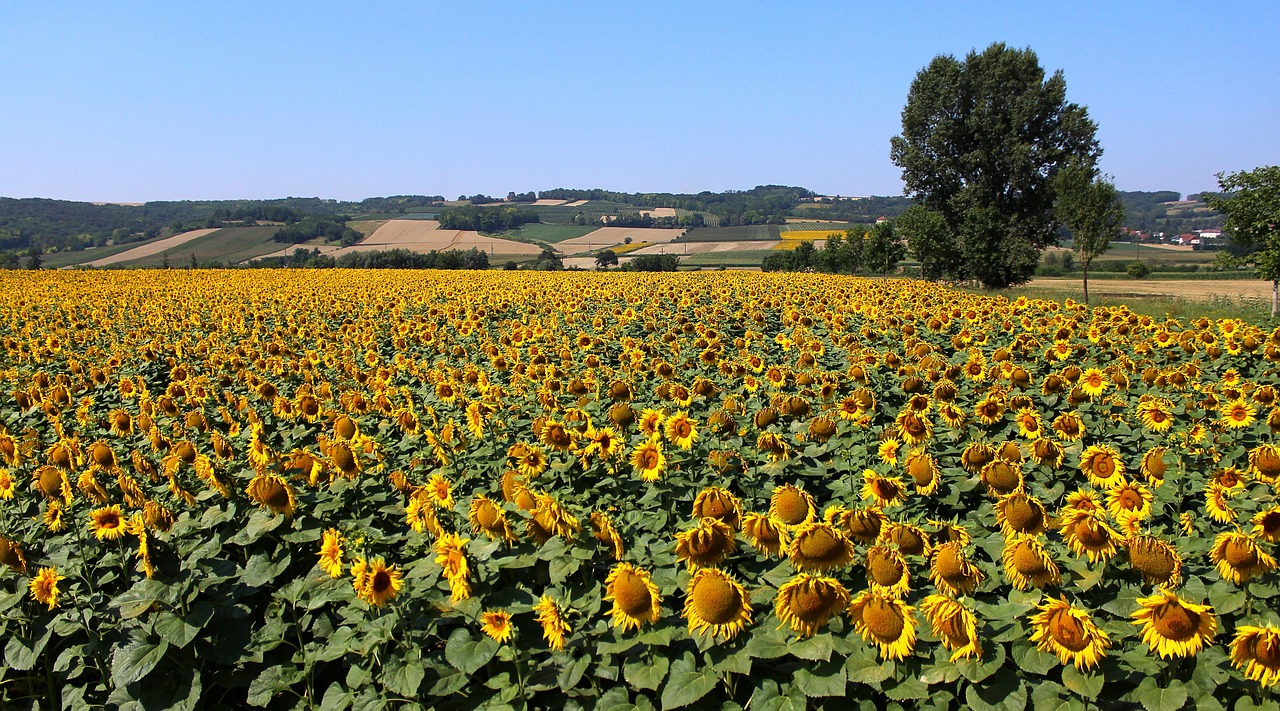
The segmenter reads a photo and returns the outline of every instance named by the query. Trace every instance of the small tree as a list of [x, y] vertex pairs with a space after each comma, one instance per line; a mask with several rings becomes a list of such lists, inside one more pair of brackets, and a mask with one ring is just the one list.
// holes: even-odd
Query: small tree
[[619, 262], [617, 254], [613, 250], [608, 249], [597, 252], [596, 261], [598, 268], [605, 268], [611, 266], [617, 266]]
[[876, 273], [885, 274], [893, 270], [896, 265], [905, 255], [905, 249], [895, 234], [892, 223], [887, 221], [878, 223], [873, 227], [864, 247], [863, 260], [868, 269]]
[[190, 269], [196, 269], [199, 267], [199, 263], [197, 257], [194, 253], [190, 253], [189, 265]]
[[167, 250], [162, 253], [162, 268], [166, 270], [170, 268], [170, 259]]
[[925, 279], [936, 280], [950, 276], [962, 276], [965, 271], [963, 256], [949, 233], [947, 224], [942, 214], [920, 205], [913, 205], [895, 220], [895, 226], [899, 234], [905, 238], [912, 256], [921, 263], [921, 274]]
[[28, 259], [27, 268], [30, 270], [37, 270], [41, 269], [43, 265], [42, 250], [37, 247], [32, 247], [28, 252]]
[[1054, 178], [1055, 201], [1054, 208], [1058, 220], [1072, 233], [1076, 251], [1079, 255], [1082, 274], [1084, 303], [1089, 304], [1088, 271], [1093, 259], [1107, 251], [1112, 240], [1119, 236], [1125, 217], [1125, 207], [1117, 195], [1114, 184], [1105, 176], [1101, 176], [1093, 166], [1077, 159], [1071, 159]]
[[1273, 286], [1271, 317], [1275, 318], [1280, 307], [1280, 166], [1265, 166], [1254, 170], [1218, 175], [1219, 186], [1227, 195], [1206, 197], [1208, 205], [1226, 216], [1224, 227], [1233, 243], [1249, 250], [1239, 261], [1253, 266], [1257, 277], [1271, 281]]

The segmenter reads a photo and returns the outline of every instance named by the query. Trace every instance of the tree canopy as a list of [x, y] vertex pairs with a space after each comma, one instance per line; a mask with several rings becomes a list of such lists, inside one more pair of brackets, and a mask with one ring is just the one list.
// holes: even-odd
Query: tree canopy
[[1265, 166], [1254, 170], [1218, 175], [1219, 186], [1227, 195], [1207, 196], [1208, 205], [1225, 215], [1224, 229], [1233, 242], [1249, 251], [1241, 260], [1254, 266], [1256, 276], [1273, 282], [1272, 318], [1276, 316], [1280, 300], [1280, 211], [1280, 166]]
[[1119, 236], [1125, 220], [1125, 207], [1117, 195], [1114, 185], [1107, 177], [1099, 175], [1097, 169], [1073, 158], [1055, 177], [1054, 188], [1056, 193], [1055, 210], [1060, 221], [1072, 233], [1075, 251], [1079, 254], [1083, 275], [1083, 292], [1085, 304], [1089, 304], [1088, 285], [1088, 269], [1093, 259], [1107, 251], [1112, 240]]
[[961, 255], [959, 260], [941, 259], [933, 264], [949, 273], [936, 275], [961, 279], [975, 278], [990, 289], [1025, 282], [1033, 273], [1043, 247], [1054, 242], [1059, 224], [1055, 217], [1052, 180], [1061, 166], [1073, 156], [1092, 167], [1102, 152], [1095, 137], [1096, 129], [1085, 108], [1065, 100], [1066, 84], [1061, 70], [1047, 78], [1034, 51], [995, 43], [982, 52], [972, 51], [961, 61], [950, 55], [937, 56], [914, 77], [902, 115], [903, 134], [891, 139], [891, 160], [902, 169], [905, 192], [926, 208], [940, 214], [947, 227], [940, 249]]

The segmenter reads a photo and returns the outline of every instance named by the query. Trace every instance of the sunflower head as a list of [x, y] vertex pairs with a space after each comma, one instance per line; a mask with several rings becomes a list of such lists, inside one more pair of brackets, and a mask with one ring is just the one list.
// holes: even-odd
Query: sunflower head
[[901, 660], [913, 652], [916, 636], [913, 608], [891, 595], [864, 589], [850, 604], [849, 613], [856, 629], [865, 640], [875, 643], [882, 659]]
[[735, 531], [719, 519], [703, 517], [695, 527], [677, 534], [676, 552], [678, 559], [684, 561], [691, 570], [717, 565], [736, 549]]
[[867, 508], [865, 509], [852, 509], [842, 512], [839, 518], [839, 522], [844, 530], [853, 541], [859, 544], [871, 544], [879, 539], [887, 521], [886, 517], [878, 508]]
[[1014, 586], [1021, 590], [1028, 590], [1034, 587], [1044, 587], [1060, 584], [1060, 570], [1038, 537], [1021, 534], [1016, 534], [1006, 539], [1002, 558], [1005, 575]]
[[702, 568], [695, 573], [688, 585], [684, 611], [690, 633], [708, 633], [714, 638], [732, 639], [750, 623], [752, 610], [749, 598], [742, 586], [728, 574], [714, 568]]
[[988, 462], [980, 471], [981, 479], [989, 494], [994, 497], [998, 497], [1012, 493], [1022, 488], [1024, 480], [1021, 468], [1018, 464], [1001, 457]]
[[126, 532], [126, 520], [119, 505], [110, 505], [95, 510], [90, 513], [90, 528], [98, 540], [115, 540], [121, 538]]
[[1108, 488], [1122, 478], [1125, 472], [1117, 451], [1109, 445], [1091, 445], [1081, 453], [1079, 467], [1087, 476], [1093, 485], [1100, 488]]
[[978, 567], [970, 563], [964, 551], [963, 545], [958, 541], [951, 541], [940, 545], [934, 550], [930, 567], [930, 576], [935, 585], [941, 590], [952, 595], [969, 595], [982, 581], [984, 576]]
[[0, 565], [4, 565], [13, 569], [19, 573], [25, 575], [27, 571], [27, 563], [20, 543], [13, 541], [0, 534]]
[[798, 570], [804, 572], [820, 572], [848, 565], [854, 558], [853, 545], [843, 533], [832, 524], [825, 522], [812, 522], [798, 527], [788, 548], [788, 554], [792, 564]]
[[1238, 669], [1242, 669], [1246, 677], [1259, 683], [1265, 687], [1271, 687], [1280, 682], [1280, 629], [1270, 625], [1265, 628], [1240, 624], [1236, 629], [1236, 633], [1231, 645], [1231, 662]]
[[1251, 536], [1238, 532], [1222, 532], [1217, 535], [1209, 555], [1221, 576], [1237, 585], [1242, 586], [1255, 575], [1263, 575], [1276, 569], [1276, 560], [1259, 546]]
[[817, 512], [817, 506], [812, 495], [800, 488], [791, 484], [784, 484], [773, 489], [770, 501], [769, 516], [789, 526], [794, 526], [813, 521]]
[[619, 563], [611, 570], [606, 580], [606, 593], [605, 600], [613, 602], [612, 616], [614, 626], [624, 630], [637, 629], [646, 624], [656, 622], [661, 614], [661, 597], [647, 570], [628, 563]]
[[1111, 645], [1110, 639], [1093, 621], [1088, 612], [1074, 607], [1063, 598], [1047, 600], [1030, 619], [1034, 631], [1031, 639], [1042, 651], [1056, 655], [1062, 664], [1073, 663], [1078, 669], [1085, 670], [1095, 667]]
[[774, 557], [780, 557], [787, 548], [791, 538], [789, 526], [771, 516], [752, 512], [746, 514], [743, 519], [742, 530], [750, 545], [767, 556]]
[[1042, 502], [1037, 497], [1020, 491], [1000, 497], [996, 505], [997, 521], [1003, 533], [1007, 536], [1017, 533], [1026, 534], [1038, 534], [1044, 532], [1046, 528], [1048, 515]]
[[1143, 642], [1163, 658], [1193, 656], [1206, 646], [1212, 644], [1217, 630], [1216, 616], [1210, 606], [1192, 603], [1182, 599], [1169, 589], [1162, 589], [1152, 596], [1138, 599], [1139, 609], [1132, 614], [1133, 624], [1141, 626]]
[[276, 475], [258, 474], [252, 479], [247, 487], [246, 492], [255, 503], [276, 513], [292, 516], [296, 505], [296, 494], [292, 486], [284, 479]]
[[934, 594], [925, 598], [921, 603], [921, 611], [929, 622], [934, 635], [940, 639], [944, 647], [952, 652], [951, 661], [955, 662], [961, 659], [979, 659], [981, 655], [981, 648], [977, 633], [977, 619], [973, 612], [959, 602], [944, 595]]
[[695, 498], [692, 509], [693, 518], [701, 518], [708, 517], [717, 519], [728, 525], [736, 531], [741, 521], [742, 511], [742, 505], [737, 496], [722, 487], [706, 487]]
[[889, 545], [881, 544], [870, 548], [866, 555], [865, 564], [868, 581], [871, 588], [900, 598], [905, 597], [910, 590], [910, 570], [901, 553]]
[[1177, 585], [1181, 579], [1182, 567], [1182, 558], [1173, 546], [1161, 539], [1147, 535], [1139, 535], [1128, 538], [1124, 545], [1130, 565], [1141, 573], [1147, 583], [1170, 587]]
[[510, 614], [504, 610], [494, 610], [481, 613], [481, 629], [488, 637], [501, 644], [510, 640], [513, 632], [512, 618]]
[[779, 619], [803, 638], [811, 637], [833, 617], [849, 605], [850, 595], [843, 584], [833, 578], [801, 573], [779, 588], [774, 610]]
[[882, 475], [871, 469], [865, 469], [863, 473], [863, 484], [861, 492], [863, 499], [871, 500], [876, 507], [881, 508], [898, 505], [906, 500], [908, 492], [900, 477], [890, 477]]

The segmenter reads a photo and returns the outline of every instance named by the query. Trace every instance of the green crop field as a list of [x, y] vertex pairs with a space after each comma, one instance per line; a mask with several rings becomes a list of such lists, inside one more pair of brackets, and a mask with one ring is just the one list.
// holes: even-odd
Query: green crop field
[[[220, 229], [208, 235], [200, 237], [169, 251], [168, 255], [171, 266], [185, 266], [193, 253], [200, 262], [216, 261], [234, 264], [278, 251], [289, 245], [271, 241], [272, 236], [280, 228], [273, 226], [233, 227]], [[120, 266], [133, 267], [159, 266], [164, 263], [163, 253], [124, 263]]]
[[731, 267], [759, 267], [765, 256], [770, 254], [772, 250], [765, 249], [761, 250], [741, 250], [714, 252], [685, 256], [681, 256], [681, 266], [714, 267], [720, 266]]
[[585, 235], [597, 229], [595, 225], [587, 226], [581, 226], [538, 223], [529, 223], [512, 232], [498, 235], [505, 238], [528, 241], [529, 240], [550, 244], [556, 243]]
[[837, 222], [824, 221], [820, 222], [804, 222], [790, 223], [780, 226], [781, 232], [800, 231], [837, 231], [842, 232], [857, 227], [861, 226], [846, 222]]
[[53, 269], [78, 265], [91, 261], [111, 256], [148, 243], [153, 240], [147, 241], [107, 246], [84, 250], [47, 254], [43, 258], [43, 267]]
[[745, 226], [689, 229], [685, 234], [673, 241], [678, 242], [744, 241], [769, 241], [778, 240], [780, 235], [779, 226], [775, 225], [752, 225]]

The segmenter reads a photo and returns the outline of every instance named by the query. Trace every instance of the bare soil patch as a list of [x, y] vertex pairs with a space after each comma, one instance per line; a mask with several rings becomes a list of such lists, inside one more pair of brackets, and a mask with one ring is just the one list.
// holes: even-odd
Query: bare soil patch
[[608, 227], [602, 227], [585, 235], [556, 243], [555, 247], [562, 253], [568, 255], [608, 248], [625, 243], [629, 236], [633, 242], [648, 242], [655, 245], [668, 243], [685, 233], [685, 229], [659, 229]]
[[432, 251], [480, 249], [494, 255], [535, 255], [541, 252], [540, 246], [498, 238], [483, 236], [477, 232], [456, 230], [440, 230], [438, 220], [390, 220], [356, 245], [332, 251], [332, 255], [337, 257], [347, 253], [400, 249], [423, 253]]
[[86, 266], [99, 267], [127, 262], [157, 255], [176, 248], [195, 239], [217, 232], [218, 228], [211, 229], [201, 229], [185, 232], [163, 239], [148, 243], [120, 253], [88, 262]]
[[664, 254], [687, 255], [723, 252], [762, 250], [772, 248], [777, 242], [747, 241], [716, 241], [712, 242], [681, 242], [673, 244], [657, 244], [636, 250], [632, 255], [655, 254]]

